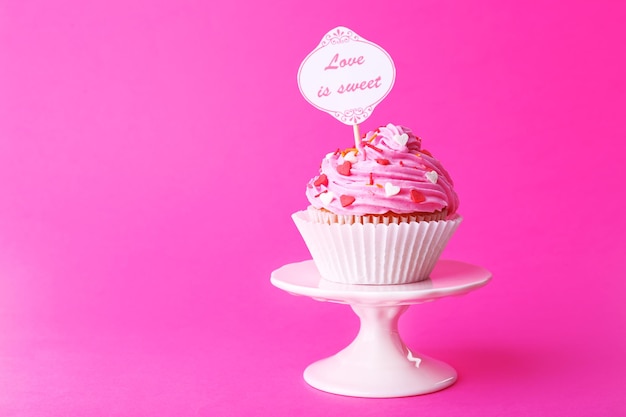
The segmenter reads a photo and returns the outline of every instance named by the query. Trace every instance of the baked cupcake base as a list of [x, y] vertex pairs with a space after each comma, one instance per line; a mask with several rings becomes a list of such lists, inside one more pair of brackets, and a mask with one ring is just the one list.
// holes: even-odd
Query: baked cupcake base
[[449, 212], [445, 209], [431, 213], [421, 213], [399, 214], [390, 212], [385, 214], [377, 215], [370, 214], [366, 215], [338, 215], [327, 210], [323, 209], [318, 209], [310, 205], [307, 209], [310, 220], [318, 223], [333, 224], [354, 224], [356, 223], [365, 224], [369, 223], [374, 224], [396, 224], [423, 221], [433, 221], [446, 220]]
[[347, 284], [379, 285], [404, 284], [421, 281], [428, 278], [447, 243], [462, 221], [462, 217], [455, 214], [450, 219], [427, 221], [415, 221], [392, 223], [325, 223], [312, 218], [311, 210], [295, 212], [292, 217], [307, 246], [322, 277], [329, 281]]

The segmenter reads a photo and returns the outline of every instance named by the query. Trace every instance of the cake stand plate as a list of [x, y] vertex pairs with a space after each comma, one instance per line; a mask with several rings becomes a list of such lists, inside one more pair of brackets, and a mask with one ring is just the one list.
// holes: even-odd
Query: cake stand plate
[[291, 294], [307, 296], [320, 301], [349, 304], [360, 319], [360, 329], [354, 341], [339, 353], [311, 364], [304, 372], [304, 379], [309, 385], [326, 392], [350, 396], [383, 398], [409, 396], [430, 393], [446, 388], [456, 382], [457, 374], [452, 367], [440, 361], [412, 351], [406, 346], [399, 335], [398, 324], [399, 317], [412, 305], [448, 296], [465, 294], [486, 284], [491, 278], [491, 272], [481, 267], [457, 261], [443, 260], [438, 262], [429, 279], [413, 284], [375, 286], [339, 284], [322, 279], [312, 260], [286, 265], [274, 271], [271, 276], [271, 284]]

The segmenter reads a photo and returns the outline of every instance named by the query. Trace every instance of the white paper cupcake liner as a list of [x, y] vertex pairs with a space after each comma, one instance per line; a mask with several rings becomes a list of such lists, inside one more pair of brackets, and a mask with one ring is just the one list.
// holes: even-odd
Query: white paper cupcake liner
[[323, 224], [310, 221], [308, 211], [300, 211], [291, 215], [305, 242], [322, 277], [329, 281], [346, 284], [358, 284], [381, 285], [404, 284], [415, 282], [428, 278], [447, 243], [463, 219], [457, 215], [448, 220], [415, 222], [394, 224], [360, 224]]

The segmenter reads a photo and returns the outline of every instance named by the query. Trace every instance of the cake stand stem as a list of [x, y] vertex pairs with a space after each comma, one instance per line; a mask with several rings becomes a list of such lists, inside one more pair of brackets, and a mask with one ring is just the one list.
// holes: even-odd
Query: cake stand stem
[[350, 345], [335, 355], [312, 364], [304, 371], [304, 378], [310, 385], [321, 390], [338, 394], [363, 397], [397, 397], [429, 393], [445, 388], [456, 381], [456, 371], [448, 365], [431, 358], [413, 353], [403, 342], [398, 331], [398, 322], [401, 315], [408, 309], [408, 305], [382, 306], [371, 306], [354, 303], [351, 307], [360, 319], [360, 328], [356, 337]]
[[407, 310], [409, 306], [371, 307], [359, 305], [352, 305], [351, 307], [360, 319], [360, 329], [355, 339], [344, 351], [349, 352], [353, 365], [357, 365], [357, 359], [359, 366], [374, 369], [381, 366], [387, 367], [391, 365], [397, 365], [396, 362], [405, 363], [408, 349], [401, 339], [398, 330], [398, 322], [401, 315]]

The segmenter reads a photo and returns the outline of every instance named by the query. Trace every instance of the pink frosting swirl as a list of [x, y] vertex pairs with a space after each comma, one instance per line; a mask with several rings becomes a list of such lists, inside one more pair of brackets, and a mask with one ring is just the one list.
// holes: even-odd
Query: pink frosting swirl
[[452, 180], [439, 161], [428, 152], [421, 149], [421, 140], [405, 127], [389, 124], [366, 134], [358, 148], [353, 148], [328, 154], [321, 164], [320, 175], [312, 179], [307, 186], [306, 195], [312, 206], [319, 209], [323, 208], [340, 215], [384, 214], [390, 212], [401, 214], [420, 212], [430, 213], [447, 208], [449, 216], [455, 213], [458, 207], [458, 197], [453, 188]]

